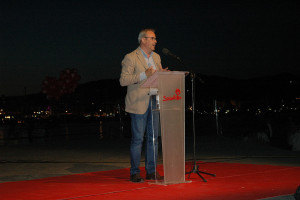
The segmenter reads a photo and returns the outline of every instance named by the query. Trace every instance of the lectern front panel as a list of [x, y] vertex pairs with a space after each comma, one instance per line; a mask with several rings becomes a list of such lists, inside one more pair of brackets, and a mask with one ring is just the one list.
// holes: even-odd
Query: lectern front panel
[[185, 182], [185, 114], [185, 74], [183, 73], [173, 74], [175, 73], [159, 73], [158, 76], [158, 85], [160, 104], [160, 110], [161, 132], [162, 140], [163, 156], [164, 178], [164, 184], [170, 184], [181, 183]]

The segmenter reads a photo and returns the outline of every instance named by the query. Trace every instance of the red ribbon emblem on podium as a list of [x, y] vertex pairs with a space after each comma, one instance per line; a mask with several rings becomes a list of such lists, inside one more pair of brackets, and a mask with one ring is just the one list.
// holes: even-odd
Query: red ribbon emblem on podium
[[183, 97], [179, 96], [181, 92], [180, 89], [176, 89], [175, 91], [176, 95], [174, 93], [174, 95], [169, 97], [163, 96], [163, 101], [166, 101], [179, 100]]

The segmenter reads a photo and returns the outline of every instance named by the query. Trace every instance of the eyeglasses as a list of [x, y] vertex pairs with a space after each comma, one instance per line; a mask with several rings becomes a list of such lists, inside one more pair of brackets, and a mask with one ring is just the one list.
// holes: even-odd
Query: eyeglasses
[[157, 38], [155, 37], [143, 37], [146, 38], [151, 38], [153, 40], [157, 40]]

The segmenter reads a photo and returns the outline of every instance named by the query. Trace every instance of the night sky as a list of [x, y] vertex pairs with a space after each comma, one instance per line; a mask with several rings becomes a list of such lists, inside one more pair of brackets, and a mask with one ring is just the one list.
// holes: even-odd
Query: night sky
[[156, 50], [161, 56], [164, 67], [168, 67], [173, 70], [181, 70], [179, 63], [161, 54], [162, 48], [167, 48], [174, 54], [178, 55], [191, 70], [207, 75], [215, 75], [243, 79], [282, 73], [292, 73], [300, 76], [299, 55], [299, 41], [300, 7], [298, 1], [199, 1], [124, 1], [120, 2], [115, 0], [108, 1], [50, 0], [30, 1], [0, 0], [0, 95], [23, 95], [26, 87], [27, 94], [40, 92], [42, 83], [46, 76], [52, 76], [58, 78], [61, 71], [67, 68], [76, 68], [81, 77], [80, 83], [119, 77], [121, 69], [121, 62], [125, 54], [130, 52], [138, 47], [137, 37], [140, 30], [144, 28], [155, 28], [158, 41]]

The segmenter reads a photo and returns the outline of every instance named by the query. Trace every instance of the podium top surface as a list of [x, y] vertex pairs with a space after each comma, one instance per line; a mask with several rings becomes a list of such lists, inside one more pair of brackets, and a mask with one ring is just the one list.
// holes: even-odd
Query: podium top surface
[[184, 71], [158, 71], [156, 72], [145, 81], [141, 86], [141, 87], [148, 88], [158, 88], [158, 76], [161, 75], [182, 75], [182, 74], [186, 75], [190, 72]]

